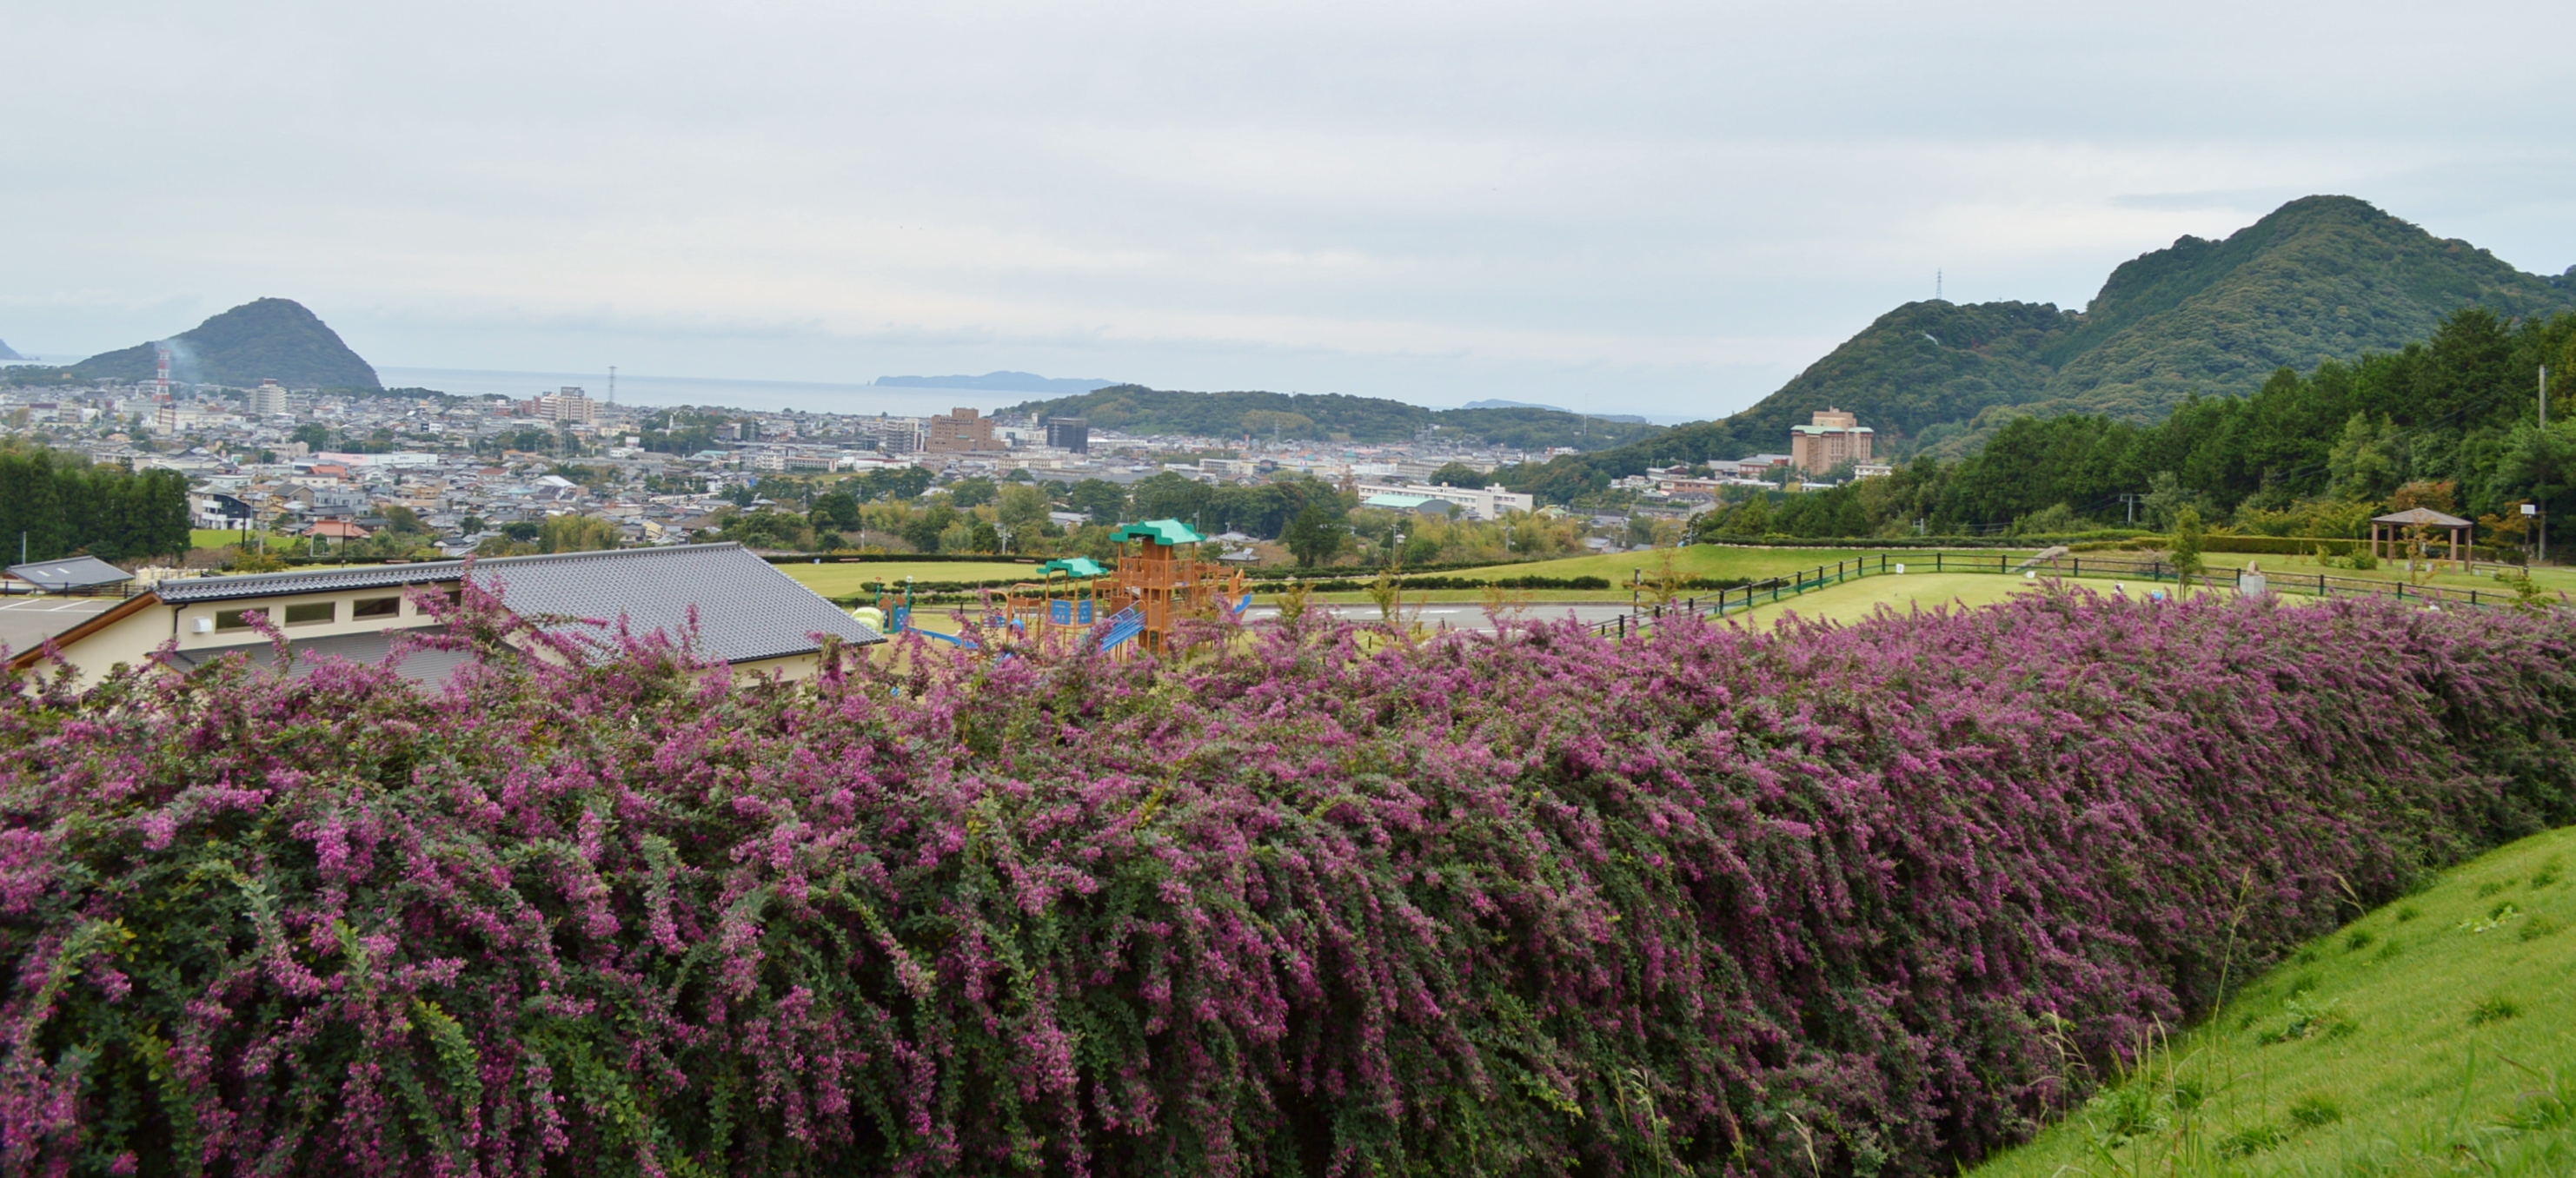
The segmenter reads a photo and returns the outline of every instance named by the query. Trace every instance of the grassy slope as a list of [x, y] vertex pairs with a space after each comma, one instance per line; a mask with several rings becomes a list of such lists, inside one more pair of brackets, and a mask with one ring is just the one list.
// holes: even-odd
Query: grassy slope
[[[1811, 548], [1757, 548], [1709, 545], [1694, 545], [1671, 551], [1675, 569], [1686, 576], [1762, 578], [1803, 571], [1864, 554], [1858, 551]], [[1578, 557], [1450, 571], [1436, 575], [1462, 577], [1502, 577], [1539, 576], [1561, 578], [1601, 576], [1624, 586], [1634, 571], [1642, 569], [1650, 578], [1660, 569], [1663, 551]], [[1354, 577], [1372, 575], [1354, 571]]]
[[1036, 579], [1036, 566], [1002, 562], [903, 562], [827, 563], [785, 563], [776, 567], [825, 597], [840, 597], [872, 591], [876, 583], [886, 580], [898, 588], [907, 576], [923, 582], [956, 582], [1008, 584]]
[[241, 531], [226, 529], [191, 529], [191, 548], [218, 549], [232, 546], [241, 542], [242, 535]]
[[2449, 872], [2430, 890], [2367, 914], [2257, 979], [2204, 1026], [2151, 1053], [2148, 1064], [2028, 1145], [1973, 1171], [1977, 1178], [2050, 1178], [2081, 1175], [2576, 1174], [2576, 930], [2576, 827], [2534, 836]]
[[[2227, 573], [2242, 567], [2249, 559], [2257, 562], [2261, 570], [2273, 576], [2276, 583], [2304, 575], [2312, 577], [2319, 573], [2336, 578], [2431, 584], [2467, 590], [2511, 592], [2493, 577], [2444, 571], [2414, 582], [2397, 562], [2382, 562], [2375, 570], [2357, 570], [2319, 565], [2315, 557], [2209, 553], [2204, 558], [2213, 572]], [[2563, 590], [2576, 594], [2576, 568], [2541, 567], [2530, 570], [2535, 582], [2551, 592]]]
[[1729, 614], [1729, 619], [1763, 627], [1792, 614], [1809, 619], [1847, 623], [1857, 621], [1883, 606], [1902, 612], [1914, 608], [1931, 609], [1946, 605], [1973, 607], [1996, 603], [2015, 593], [2037, 590], [2039, 583], [2009, 576], [1953, 573], [1922, 574], [1910, 573], [1903, 575], [1871, 576], [1761, 605], [1748, 612]]

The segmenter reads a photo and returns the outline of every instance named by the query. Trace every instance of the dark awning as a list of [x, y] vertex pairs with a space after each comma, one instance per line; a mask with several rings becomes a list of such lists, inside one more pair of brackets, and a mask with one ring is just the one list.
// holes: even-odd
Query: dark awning
[[131, 574], [95, 557], [82, 556], [10, 566], [7, 570], [11, 575], [49, 591], [65, 591], [119, 584], [133, 579]]

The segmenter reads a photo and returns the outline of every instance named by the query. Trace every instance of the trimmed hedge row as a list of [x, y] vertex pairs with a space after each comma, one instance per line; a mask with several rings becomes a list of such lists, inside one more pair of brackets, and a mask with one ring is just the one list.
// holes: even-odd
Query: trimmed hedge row
[[[2576, 814], [2576, 629], [2563, 616], [2113, 599], [2061, 588], [1992, 607], [1759, 635], [1688, 620], [1618, 643], [1565, 623], [1425, 641], [1359, 635], [1314, 613], [1156, 663], [1041, 650], [991, 662], [910, 639], [906, 659], [830, 667], [804, 685], [739, 684], [663, 640], [532, 634], [472, 595], [444, 642], [487, 652], [442, 691], [342, 663], [283, 680], [239, 662], [119, 678], [82, 695], [13, 678], [0, 699], [0, 1167], [12, 1172], [729, 1173], [1951, 1173], [2077, 1100], [2150, 1030], [2207, 1011], [2221, 989], [2432, 867]], [[512, 632], [557, 658], [498, 654]]]
[[[2341, 557], [2369, 549], [2368, 539], [2321, 537], [2280, 537], [2260, 535], [2214, 534], [2203, 537], [2203, 552], [2287, 555], [2312, 555], [2322, 551], [2325, 555]], [[2161, 551], [2170, 547], [2170, 537], [2150, 535], [2123, 541], [2074, 544], [2075, 551]], [[2489, 545], [2464, 546], [2475, 559], [2502, 562], [2518, 562], [2523, 554], [2518, 548]], [[2437, 542], [2431, 547], [2436, 559], [2448, 559], [2448, 542]]]

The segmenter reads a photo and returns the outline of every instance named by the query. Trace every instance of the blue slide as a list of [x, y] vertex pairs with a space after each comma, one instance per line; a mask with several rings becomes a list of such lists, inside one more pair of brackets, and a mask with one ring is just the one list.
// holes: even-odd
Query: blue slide
[[907, 626], [904, 632], [918, 635], [968, 649], [980, 649], [980, 644], [961, 636]]
[[1105, 651], [1113, 649], [1141, 633], [1144, 627], [1144, 616], [1137, 607], [1131, 605], [1108, 618], [1110, 628], [1101, 638], [1101, 649]]

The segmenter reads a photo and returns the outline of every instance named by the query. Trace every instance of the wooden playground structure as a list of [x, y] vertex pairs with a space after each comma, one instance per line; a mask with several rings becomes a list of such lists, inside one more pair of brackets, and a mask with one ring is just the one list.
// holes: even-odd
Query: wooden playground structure
[[[1239, 618], [1252, 598], [1241, 572], [1197, 557], [1204, 538], [1176, 519], [1162, 519], [1120, 526], [1111, 536], [1119, 549], [1113, 568], [1086, 557], [1051, 560], [1038, 567], [1039, 580], [1015, 584], [987, 599], [980, 620], [987, 633], [1008, 644], [1047, 642], [1050, 634], [1088, 635], [1096, 625], [1107, 624], [1098, 636], [1101, 649], [1122, 656], [1137, 649], [1161, 654], [1175, 625], [1185, 619]], [[891, 633], [908, 632], [970, 648], [982, 648], [973, 638], [914, 628], [910, 623], [911, 605], [909, 584], [898, 601], [881, 584], [877, 605], [852, 612]]]

